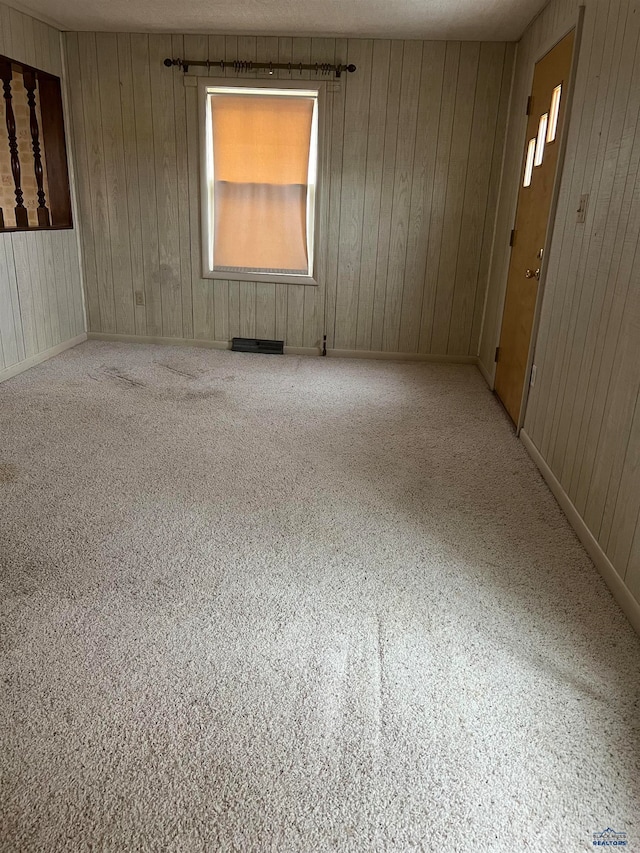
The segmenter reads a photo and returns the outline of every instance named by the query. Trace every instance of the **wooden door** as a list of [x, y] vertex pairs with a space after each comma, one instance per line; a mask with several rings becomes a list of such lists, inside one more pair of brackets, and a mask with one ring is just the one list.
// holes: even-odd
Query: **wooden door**
[[568, 84], [573, 52], [574, 32], [573, 30], [536, 64], [528, 112], [528, 122], [512, 246], [495, 379], [495, 390], [515, 424], [518, 424], [531, 342], [531, 337], [538, 294], [538, 285], [550, 212], [562, 128], [568, 92]]

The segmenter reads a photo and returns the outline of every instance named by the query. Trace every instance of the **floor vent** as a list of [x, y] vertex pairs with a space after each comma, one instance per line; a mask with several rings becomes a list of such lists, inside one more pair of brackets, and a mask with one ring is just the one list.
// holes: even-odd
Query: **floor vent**
[[231, 349], [234, 351], [255, 353], [276, 354], [284, 354], [284, 341], [278, 340], [270, 340], [235, 337], [232, 340], [232, 345]]

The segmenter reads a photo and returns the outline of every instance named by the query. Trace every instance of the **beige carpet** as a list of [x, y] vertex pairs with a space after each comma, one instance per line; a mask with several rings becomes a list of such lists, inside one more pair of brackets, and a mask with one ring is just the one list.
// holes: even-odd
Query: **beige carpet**
[[640, 641], [618, 609], [474, 367], [247, 355], [203, 350], [88, 343], [0, 386], [0, 571], [2, 602], [0, 847], [4, 851], [593, 851], [592, 835], [609, 827], [627, 833], [630, 850], [640, 851]]

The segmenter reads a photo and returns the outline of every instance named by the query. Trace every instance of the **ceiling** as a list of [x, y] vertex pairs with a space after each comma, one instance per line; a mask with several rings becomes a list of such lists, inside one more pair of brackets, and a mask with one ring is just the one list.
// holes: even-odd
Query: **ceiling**
[[28, 13], [63, 30], [194, 33], [200, 32], [257, 35], [350, 36], [397, 38], [482, 40], [517, 40], [531, 20], [545, 4], [547, 0], [313, 0], [197, 0], [56, 0], [1, 0], [7, 4]]

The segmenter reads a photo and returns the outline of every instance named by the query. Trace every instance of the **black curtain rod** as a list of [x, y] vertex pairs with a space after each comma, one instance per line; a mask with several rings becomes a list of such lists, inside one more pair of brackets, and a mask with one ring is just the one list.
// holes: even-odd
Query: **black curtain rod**
[[285, 63], [242, 61], [238, 60], [226, 61], [195, 60], [175, 59], [168, 58], [164, 60], [164, 65], [168, 67], [177, 66], [184, 72], [188, 72], [190, 66], [205, 67], [209, 69], [216, 67], [222, 70], [229, 68], [237, 72], [248, 72], [259, 69], [268, 70], [271, 74], [276, 70], [287, 70], [291, 72], [308, 70], [325, 75], [334, 72], [338, 79], [344, 71], [351, 73], [356, 72], [356, 66], [352, 64], [347, 65], [324, 63]]

